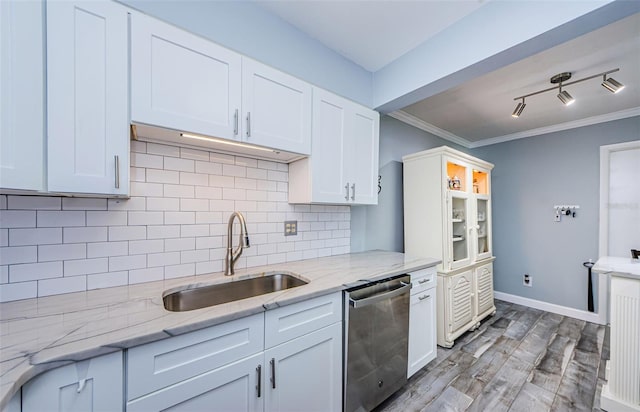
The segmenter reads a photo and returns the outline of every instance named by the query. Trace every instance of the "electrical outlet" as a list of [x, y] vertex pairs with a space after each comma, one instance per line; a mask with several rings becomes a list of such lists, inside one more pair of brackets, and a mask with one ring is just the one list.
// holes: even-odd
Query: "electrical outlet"
[[523, 276], [523, 285], [528, 287], [532, 287], [532, 276], [529, 276], [531, 275], [525, 273]]
[[297, 221], [285, 221], [284, 224], [284, 235], [287, 236], [293, 236], [297, 235]]

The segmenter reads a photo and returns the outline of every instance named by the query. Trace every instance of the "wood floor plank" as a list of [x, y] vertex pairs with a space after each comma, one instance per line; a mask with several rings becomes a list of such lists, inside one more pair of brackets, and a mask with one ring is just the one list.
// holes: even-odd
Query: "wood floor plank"
[[554, 399], [554, 393], [548, 391], [528, 382], [525, 382], [520, 391], [516, 397], [509, 410], [511, 412], [529, 412], [534, 411], [539, 412], [548, 411], [551, 409]]
[[590, 367], [572, 360], [569, 364], [563, 376], [552, 406], [552, 410], [587, 411], [593, 408], [594, 395], [597, 385], [597, 371], [595, 367]]
[[528, 380], [533, 384], [554, 393], [556, 392], [561, 380], [563, 374], [571, 358], [576, 342], [572, 339], [568, 337], [555, 334], [544, 355], [532, 371]]
[[579, 338], [584, 327], [586, 322], [581, 320], [565, 317], [559, 325], [558, 334], [564, 336], [571, 338], [577, 341]]
[[506, 329], [504, 335], [513, 339], [522, 340], [535, 324], [543, 314], [543, 311], [535, 309], [528, 308], [519, 318]]
[[542, 316], [534, 326], [526, 337], [514, 352], [513, 356], [517, 357], [522, 360], [529, 362], [533, 365], [537, 365], [542, 356], [544, 355], [550, 342], [553, 338], [557, 331], [562, 318], [551, 318]]
[[429, 412], [434, 411], [443, 412], [452, 412], [465, 411], [473, 401], [472, 398], [450, 386], [448, 386], [436, 399], [421, 410], [423, 412]]

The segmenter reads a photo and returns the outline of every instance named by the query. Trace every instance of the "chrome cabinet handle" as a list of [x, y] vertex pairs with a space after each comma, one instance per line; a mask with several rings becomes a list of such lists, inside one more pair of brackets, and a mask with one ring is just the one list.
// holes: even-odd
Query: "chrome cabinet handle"
[[419, 299], [421, 301], [430, 297], [430, 295], [422, 295], [424, 296], [420, 296]]
[[261, 396], [261, 365], [258, 365], [258, 367], [256, 369], [257, 374], [258, 378], [256, 389], [257, 389], [257, 397], [260, 398]]
[[432, 279], [422, 279], [418, 281], [419, 284], [423, 284], [430, 281]]
[[115, 170], [115, 188], [118, 189], [120, 188], [120, 183], [119, 160], [119, 156], [117, 155], [114, 156]]
[[345, 200], [348, 201], [349, 199], [349, 183], [347, 182], [345, 186], [346, 193]]
[[271, 370], [271, 377], [272, 389], [276, 389], [276, 385], [275, 368], [275, 358], [273, 358], [270, 360]]
[[352, 187], [352, 191], [351, 200], [354, 201], [355, 201], [355, 185], [356, 187], [355, 183], [350, 187]]
[[238, 109], [235, 109], [234, 120], [234, 135], [238, 135]]
[[249, 137], [251, 136], [251, 116], [249, 111], [247, 114], [247, 127], [246, 136]]

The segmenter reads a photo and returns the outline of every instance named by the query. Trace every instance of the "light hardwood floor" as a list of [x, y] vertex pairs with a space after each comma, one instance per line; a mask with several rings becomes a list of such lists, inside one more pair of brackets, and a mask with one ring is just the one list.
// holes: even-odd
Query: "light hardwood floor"
[[497, 314], [483, 321], [479, 328], [460, 337], [451, 349], [438, 348], [437, 358], [411, 378], [407, 385], [378, 407], [375, 412], [442, 411], [514, 411], [533, 412], [556, 411], [599, 411], [599, 401], [604, 375], [604, 359], [609, 359], [607, 327], [502, 301], [496, 301]]

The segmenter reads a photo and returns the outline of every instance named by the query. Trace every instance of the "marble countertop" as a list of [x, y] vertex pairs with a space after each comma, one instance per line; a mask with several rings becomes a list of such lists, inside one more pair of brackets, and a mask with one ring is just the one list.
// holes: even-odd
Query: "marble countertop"
[[598, 259], [593, 268], [593, 271], [601, 273], [610, 273], [611, 275], [625, 277], [640, 280], [640, 260], [635, 260], [630, 258], [620, 257], [605, 256]]
[[[437, 265], [441, 260], [424, 258], [413, 258], [396, 252], [371, 251], [237, 270], [233, 277], [226, 277], [219, 273], [31, 299], [0, 304], [0, 410], [4, 408], [16, 391], [31, 378], [44, 371], [73, 362], [181, 334], [329, 293], [342, 290], [365, 282]], [[307, 285], [201, 309], [184, 312], [170, 312], [164, 309], [162, 297], [164, 291], [170, 289], [182, 289], [199, 285], [227, 282], [263, 275], [275, 271], [295, 272], [300, 278], [310, 281]]]

